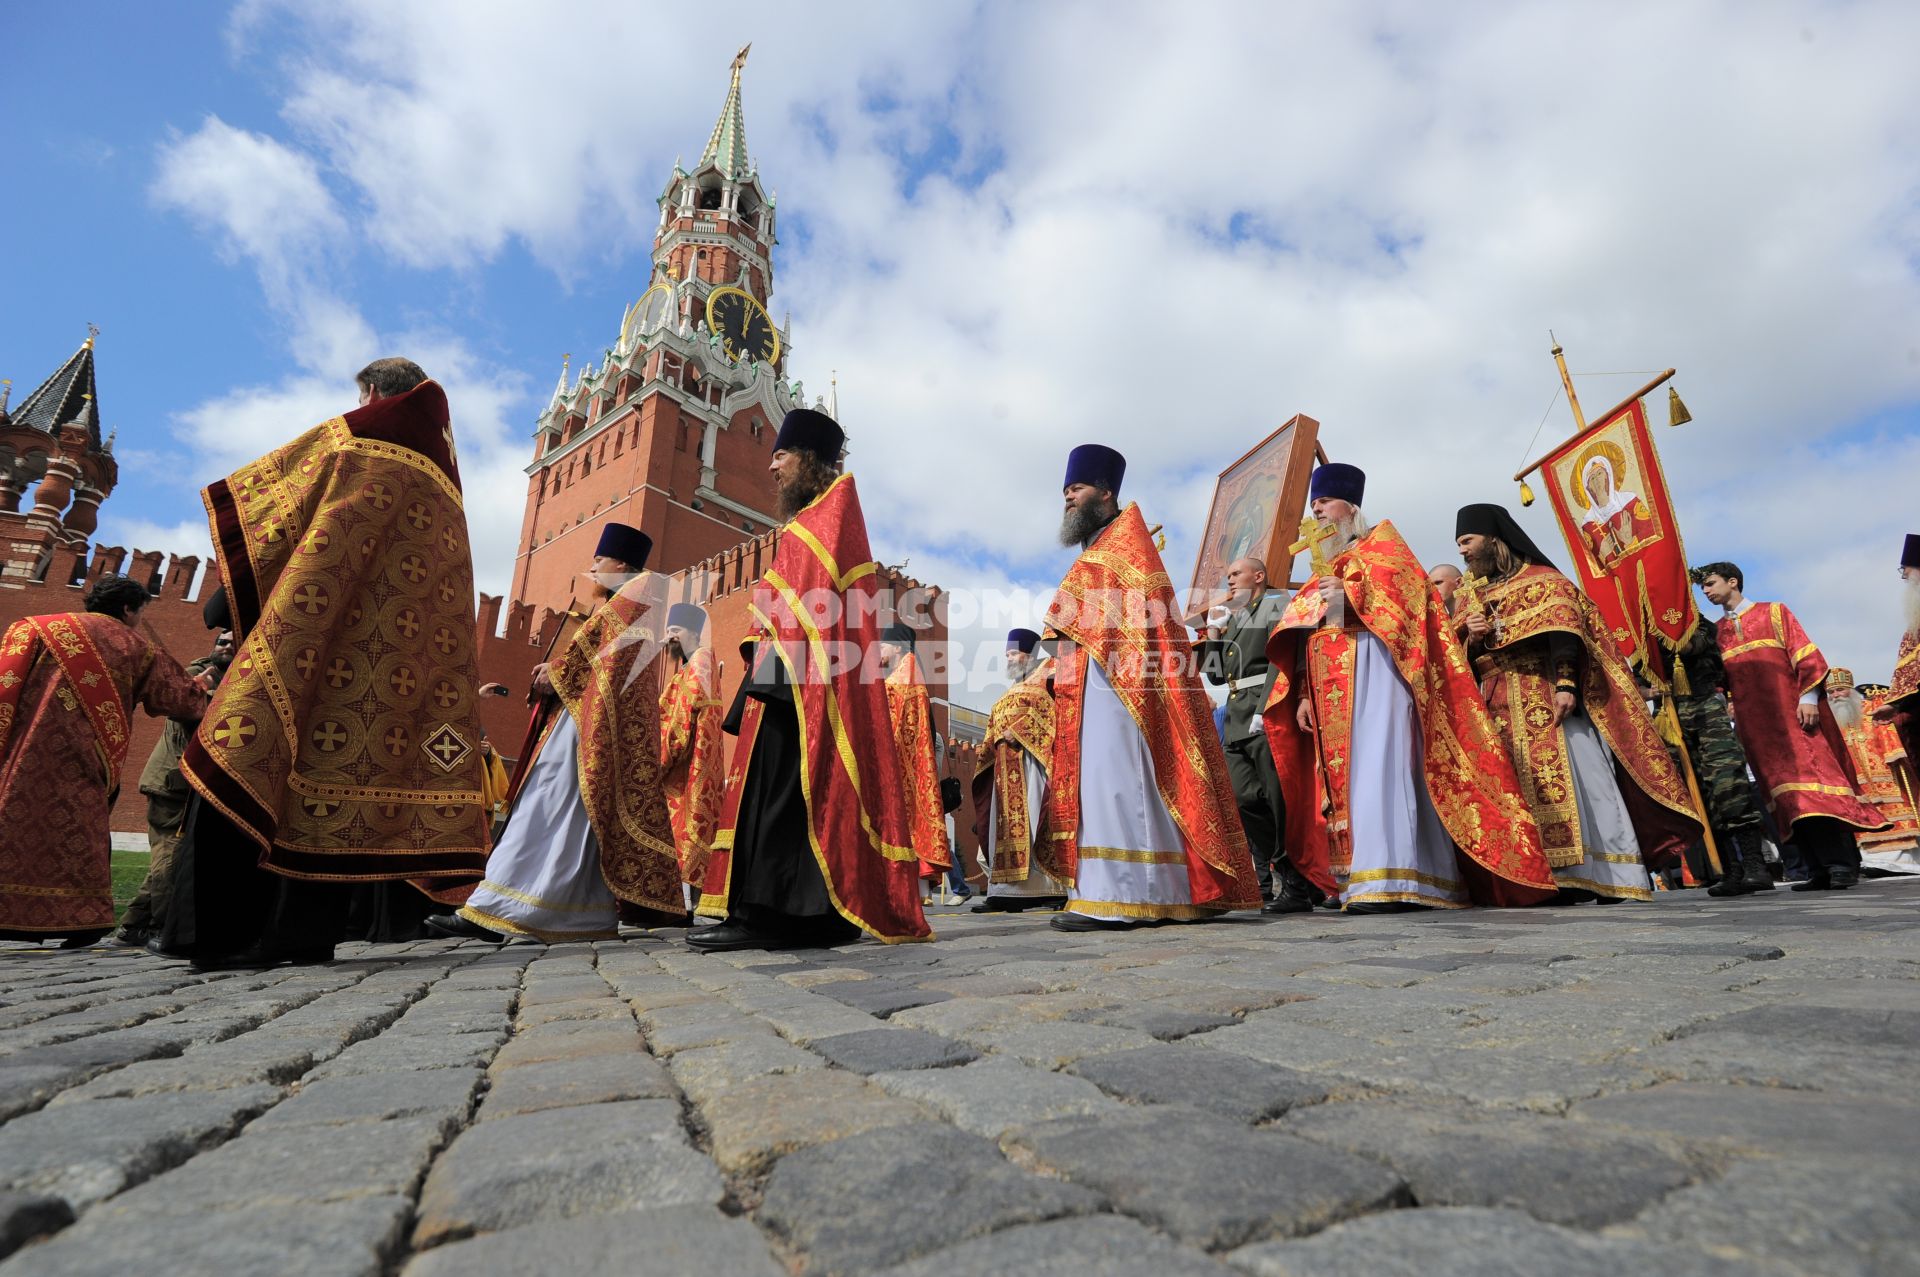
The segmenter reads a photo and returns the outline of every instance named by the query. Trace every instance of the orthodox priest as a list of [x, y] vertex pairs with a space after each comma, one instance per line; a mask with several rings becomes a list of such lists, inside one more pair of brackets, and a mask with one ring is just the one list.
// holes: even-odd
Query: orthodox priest
[[1293, 597], [1266, 646], [1277, 675], [1263, 720], [1293, 827], [1289, 852], [1327, 895], [1340, 895], [1346, 912], [1362, 914], [1481, 905], [1520, 906], [1546, 903], [1556, 890], [1537, 827], [1473, 680], [1452, 623], [1418, 560], [1390, 522], [1370, 525], [1362, 509], [1366, 475], [1354, 465], [1330, 462], [1314, 470], [1308, 493], [1327, 565]]
[[855, 940], [863, 932], [888, 942], [931, 939], [920, 901], [917, 854], [910, 843], [898, 753], [891, 728], [884, 682], [871, 677], [869, 654], [878, 642], [877, 577], [853, 476], [839, 471], [845, 435], [830, 416], [798, 408], [782, 419], [770, 464], [783, 526], [771, 567], [756, 585], [751, 607], [752, 629], [741, 645], [747, 671], [725, 726], [737, 736], [722, 813], [698, 911], [726, 922], [689, 933], [688, 944], [704, 951], [832, 945]]
[[988, 873], [987, 897], [972, 912], [1022, 911], [1029, 908], [1058, 909], [1067, 903], [1069, 874], [1057, 859], [1057, 846], [1038, 835], [1053, 752], [1054, 716], [1046, 662], [1039, 654], [1040, 635], [1031, 629], [1015, 628], [1008, 633], [1005, 660], [1011, 686], [992, 706], [972, 785], [976, 837], [986, 854]]
[[82, 947], [104, 936], [114, 925], [108, 820], [120, 784], [131, 737], [130, 712], [136, 705], [152, 715], [196, 721], [207, 706], [206, 678], [198, 682], [136, 629], [150, 597], [146, 587], [124, 576], [103, 576], [87, 590], [84, 612], [33, 616], [14, 623], [0, 640], [0, 940], [60, 939], [67, 948]]
[[1792, 887], [1796, 891], [1845, 889], [1857, 884], [1860, 855], [1854, 832], [1883, 830], [1890, 824], [1863, 802], [1843, 734], [1825, 695], [1828, 664], [1790, 609], [1780, 603], [1759, 603], [1744, 596], [1744, 575], [1737, 565], [1722, 560], [1695, 568], [1693, 577], [1708, 600], [1723, 609], [1718, 632], [1736, 730], [1776, 826], [1809, 860], [1809, 879]]
[[929, 692], [922, 677], [915, 652], [915, 631], [898, 619], [885, 629], [879, 650], [890, 720], [897, 749], [910, 842], [919, 858], [921, 877], [929, 883], [923, 902], [938, 888], [952, 860], [947, 837], [936, 761]]
[[1857, 686], [1851, 670], [1833, 666], [1827, 680], [1828, 701], [1841, 728], [1864, 802], [1890, 824], [1885, 830], [1856, 835], [1863, 867], [1886, 873], [1920, 873], [1920, 824], [1895, 772], [1891, 756], [1905, 756], [1890, 725], [1872, 717], [1882, 698], [1886, 689]]
[[482, 875], [489, 842], [482, 791], [471, 560], [446, 393], [409, 359], [381, 359], [356, 374], [362, 403], [210, 486], [203, 494], [239, 648], [180, 766], [193, 791], [175, 871], [190, 876], [192, 909], [181, 879], [163, 939], [170, 950], [189, 949], [201, 968], [329, 961], [345, 927], [352, 883], [412, 880], [429, 892], [462, 892]]
[[1906, 534], [1900, 564], [1903, 629], [1891, 682], [1883, 702], [1874, 717], [1893, 726], [1904, 752], [1907, 771], [1912, 775], [1920, 765], [1920, 534]]
[[1648, 869], [1672, 865], [1703, 829], [1672, 757], [1656, 732], [1639, 690], [1597, 607], [1554, 567], [1502, 506], [1478, 503], [1458, 510], [1455, 537], [1469, 576], [1486, 583], [1475, 590], [1480, 605], [1463, 607], [1460, 616], [1482, 690], [1542, 836], [1546, 856], [1565, 903], [1650, 899]]
[[1168, 576], [1137, 504], [1117, 504], [1126, 460], [1109, 446], [1088, 443], [1071, 451], [1064, 478], [1060, 543], [1080, 549], [1049, 609], [1047, 627], [1062, 639], [1054, 680], [1054, 752], [1045, 819], [1049, 858], [1069, 872], [1074, 886], [1066, 909], [1050, 925], [1064, 931], [1088, 931], [1211, 917], [1233, 909], [1258, 909], [1262, 901], [1220, 743]]
[[549, 943], [616, 938], [622, 917], [638, 926], [684, 924], [687, 914], [658, 758], [659, 666], [665, 606], [663, 580], [643, 570], [652, 546], [646, 534], [626, 524], [608, 523], [602, 530], [588, 575], [595, 608], [554, 660], [533, 669], [534, 690], [551, 692], [557, 705], [537, 741], [505, 832], [488, 861], [486, 876], [455, 915], [429, 917], [428, 928], [443, 935], [493, 939], [521, 936]]
[[666, 655], [678, 664], [660, 699], [660, 767], [683, 883], [688, 885], [689, 903], [702, 882], [716, 831], [725, 777], [723, 729], [724, 707], [719, 697], [719, 672], [711, 646], [704, 641], [707, 613], [697, 604], [682, 602], [669, 607], [666, 632]]

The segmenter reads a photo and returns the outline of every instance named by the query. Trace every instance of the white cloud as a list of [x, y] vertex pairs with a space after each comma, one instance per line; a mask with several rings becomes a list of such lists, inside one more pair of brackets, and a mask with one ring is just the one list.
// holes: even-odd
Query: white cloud
[[[265, 60], [277, 34], [293, 34], [300, 52], [273, 64], [287, 85], [284, 137], [242, 133], [214, 119], [164, 153], [161, 198], [220, 228], [221, 243], [258, 263], [271, 296], [278, 264], [369, 244], [397, 293], [428, 268], [474, 272], [518, 242], [565, 282], [604, 270], [643, 280], [657, 196], [676, 153], [692, 162], [711, 125], [735, 42], [756, 41], [745, 83], [749, 139], [783, 217], [775, 309], [795, 312], [794, 372], [817, 390], [835, 368], [875, 543], [950, 588], [1051, 572], [1060, 463], [1071, 444], [1101, 438], [1129, 454], [1128, 490], [1170, 534], [1169, 571], [1184, 582], [1214, 472], [1296, 410], [1321, 418], [1329, 452], [1370, 469], [1369, 513], [1394, 518], [1426, 557], [1445, 556], [1457, 503], [1513, 497], [1511, 470], [1571, 429], [1563, 406], [1528, 446], [1555, 381], [1544, 330], [1555, 327], [1578, 371], [1676, 367], [1697, 423], [1660, 436], [1693, 555], [1764, 562], [1755, 591], [1792, 601], [1836, 660], [1884, 676], [1896, 627], [1886, 574], [1907, 514], [1913, 440], [1843, 447], [1833, 434], [1871, 414], [1920, 404], [1920, 212], [1920, 84], [1909, 74], [1920, 10], [1894, 3], [1273, 6], [1268, 4], [739, 5], [736, 30], [682, 28], [666, 12], [625, 3], [254, 3], [235, 14], [241, 56]], [[234, 392], [188, 414], [188, 431], [208, 454], [315, 409], [374, 338], [353, 301], [311, 286], [281, 297], [303, 375], [263, 392]], [[441, 334], [474, 487], [493, 508], [521, 508], [523, 442], [508, 424], [530, 418], [549, 369], [488, 367], [453, 330]], [[503, 580], [518, 523], [475, 536]], [[1590, 411], [1644, 378], [1583, 380]], [[612, 336], [617, 316], [580, 315], [578, 334]], [[1542, 506], [1522, 516], [1542, 544], [1558, 544]]]

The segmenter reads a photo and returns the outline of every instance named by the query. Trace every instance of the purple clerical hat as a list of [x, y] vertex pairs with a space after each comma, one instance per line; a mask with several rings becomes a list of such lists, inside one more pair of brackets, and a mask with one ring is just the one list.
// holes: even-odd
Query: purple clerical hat
[[652, 544], [650, 537], [639, 529], [618, 522], [610, 522], [603, 527], [594, 556], [616, 559], [635, 571], [644, 569]]
[[1040, 643], [1040, 635], [1031, 629], [1015, 628], [1007, 635], [1007, 649], [1012, 650], [1016, 649], [1023, 654], [1031, 654]]
[[1063, 488], [1082, 483], [1109, 491], [1117, 496], [1126, 468], [1125, 457], [1112, 448], [1098, 444], [1084, 444], [1072, 449], [1068, 459]]
[[1359, 468], [1350, 464], [1329, 462], [1315, 469], [1311, 475], [1309, 501], [1325, 498], [1342, 500], [1357, 507], [1363, 504], [1365, 473]]
[[1909, 533], [1905, 537], [1900, 566], [1910, 568], [1920, 568], [1920, 534]]

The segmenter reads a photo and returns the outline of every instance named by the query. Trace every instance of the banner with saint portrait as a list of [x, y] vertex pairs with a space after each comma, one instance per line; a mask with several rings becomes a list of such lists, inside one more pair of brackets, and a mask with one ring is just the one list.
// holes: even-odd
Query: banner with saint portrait
[[1597, 605], [1625, 654], [1644, 659], [1664, 677], [1666, 662], [1657, 649], [1672, 649], [1682, 642], [1698, 619], [1678, 524], [1642, 400], [1635, 399], [1549, 453], [1540, 466], [1559, 527], [1569, 547], [1582, 589]]

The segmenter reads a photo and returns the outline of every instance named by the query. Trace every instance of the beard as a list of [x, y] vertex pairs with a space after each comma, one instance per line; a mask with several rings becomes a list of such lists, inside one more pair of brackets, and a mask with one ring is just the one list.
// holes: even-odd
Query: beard
[[1350, 516], [1332, 521], [1330, 525], [1332, 531], [1321, 543], [1324, 556], [1330, 560], [1343, 553], [1355, 543], [1359, 536], [1354, 517]]
[[1842, 728], [1849, 729], [1858, 728], [1864, 719], [1864, 702], [1860, 692], [1851, 688], [1843, 693], [1833, 693], [1828, 696], [1828, 701], [1836, 720]]
[[1920, 571], [1905, 581], [1902, 598], [1907, 634], [1920, 636]]
[[1060, 545], [1068, 547], [1084, 545], [1117, 515], [1117, 505], [1110, 499], [1102, 502], [1090, 502], [1085, 505], [1069, 507], [1064, 511], [1059, 533]]
[[668, 653], [677, 661], [686, 662], [687, 654], [679, 639], [674, 637], [669, 637], [666, 641], [665, 646]]
[[810, 454], [805, 454], [790, 475], [780, 475], [776, 481], [777, 514], [784, 523], [790, 521], [821, 495], [837, 476], [834, 470]]

